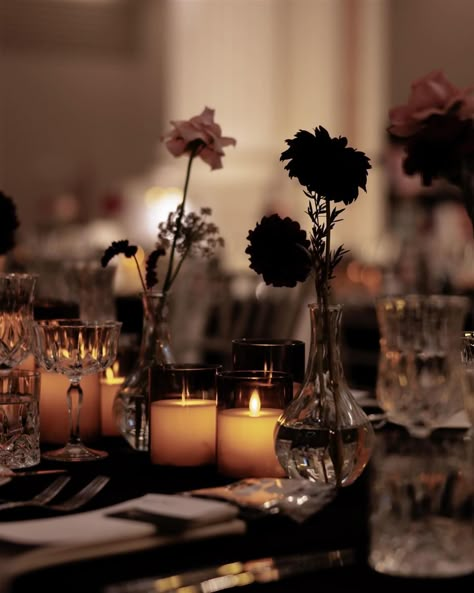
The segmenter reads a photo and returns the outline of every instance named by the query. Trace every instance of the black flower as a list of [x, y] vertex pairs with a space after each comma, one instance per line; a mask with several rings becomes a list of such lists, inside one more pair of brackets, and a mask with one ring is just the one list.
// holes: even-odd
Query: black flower
[[296, 177], [302, 186], [306, 187], [309, 193], [315, 193], [335, 202], [342, 202], [347, 205], [353, 202], [358, 196], [359, 188], [366, 190], [367, 174], [371, 166], [368, 158], [364, 153], [347, 146], [347, 137], [331, 138], [324, 126], [315, 127], [314, 134], [304, 130], [297, 132], [294, 138], [285, 140], [289, 148], [281, 154], [280, 161], [289, 160], [285, 167], [290, 177]]
[[164, 248], [158, 247], [150, 253], [146, 261], [146, 271], [145, 280], [146, 288], [150, 289], [158, 283], [158, 277], [156, 271], [157, 264], [160, 257], [165, 255], [166, 252]]
[[406, 140], [406, 157], [403, 163], [404, 172], [410, 175], [420, 173], [424, 185], [430, 186], [435, 178], [444, 178], [456, 185], [462, 185], [461, 177], [462, 173], [460, 165], [464, 162], [468, 162], [474, 158], [474, 123], [472, 119], [461, 119], [454, 113], [431, 115], [420, 130]]
[[15, 247], [15, 230], [19, 227], [19, 223], [16, 212], [16, 207], [12, 199], [0, 191], [0, 255], [4, 255]]
[[130, 258], [135, 256], [138, 248], [134, 245], [130, 245], [128, 240], [122, 240], [118, 241], [113, 241], [109, 247], [105, 250], [103, 255], [101, 259], [101, 266], [106, 267], [112, 258], [120, 254], [126, 255], [124, 257]]
[[299, 223], [287, 217], [283, 219], [277, 214], [269, 216], [264, 216], [254, 229], [249, 231], [247, 238], [250, 244], [245, 251], [250, 257], [250, 267], [257, 273], [262, 275], [264, 280], [267, 285], [294, 287], [297, 282], [305, 282], [311, 270], [310, 242], [306, 237], [306, 232], [300, 227]]

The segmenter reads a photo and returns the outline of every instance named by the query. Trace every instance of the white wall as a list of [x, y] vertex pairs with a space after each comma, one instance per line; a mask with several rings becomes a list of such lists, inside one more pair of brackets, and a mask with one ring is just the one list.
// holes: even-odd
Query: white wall
[[[474, 3], [466, 0], [316, 0], [117, 0], [115, 6], [134, 8], [130, 29], [130, 51], [117, 52], [68, 46], [65, 24], [60, 29], [63, 40], [44, 49], [37, 42], [3, 45], [0, 55], [0, 186], [17, 200], [25, 235], [39, 217], [46, 216], [42, 199], [65, 191], [80, 192], [84, 216], [92, 216], [99, 210], [98, 201], [105, 191], [119, 187], [127, 199], [123, 225], [130, 238], [140, 240], [141, 226], [135, 220], [143, 209], [143, 192], [152, 184], [183, 186], [185, 161], [172, 158], [158, 141], [171, 119], [185, 119], [200, 112], [205, 104], [216, 109], [216, 119], [226, 134], [237, 138], [237, 147], [228, 147], [222, 171], [211, 171], [202, 161], [194, 165], [190, 196], [196, 205], [210, 205], [226, 241], [226, 261], [231, 268], [248, 268], [245, 250], [247, 232], [270, 205], [305, 222], [306, 201], [297, 183], [289, 181], [279, 159], [285, 143], [298, 129], [324, 125], [332, 135], [348, 135], [350, 145], [366, 152], [372, 160], [367, 193], [350, 208], [335, 237], [359, 254], [376, 259], [378, 242], [382, 234], [385, 202], [384, 176], [380, 161], [387, 110], [395, 101], [405, 100], [411, 79], [441, 65], [457, 84], [473, 83], [471, 63], [474, 45], [471, 29]], [[24, 23], [15, 7], [32, 0], [0, 0], [0, 21], [10, 23], [9, 35], [24, 38]], [[36, 0], [36, 7], [57, 5], [63, 0]]]

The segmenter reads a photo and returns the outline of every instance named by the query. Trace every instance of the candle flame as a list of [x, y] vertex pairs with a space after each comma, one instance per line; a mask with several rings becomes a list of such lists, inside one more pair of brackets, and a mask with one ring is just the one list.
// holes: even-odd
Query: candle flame
[[264, 361], [264, 365], [263, 369], [265, 376], [265, 377], [268, 381], [269, 384], [271, 384], [273, 371], [273, 362], [267, 363], [267, 361]]
[[188, 383], [185, 378], [184, 380], [183, 378], [183, 384], [181, 398], [183, 405], [186, 401], [186, 400], [190, 398], [190, 395]]
[[116, 360], [112, 366], [105, 369], [105, 376], [107, 380], [111, 380], [119, 376], [119, 364]]
[[249, 403], [249, 408], [250, 416], [254, 417], [258, 417], [261, 407], [261, 403], [260, 398], [258, 393], [255, 389], [251, 395]]

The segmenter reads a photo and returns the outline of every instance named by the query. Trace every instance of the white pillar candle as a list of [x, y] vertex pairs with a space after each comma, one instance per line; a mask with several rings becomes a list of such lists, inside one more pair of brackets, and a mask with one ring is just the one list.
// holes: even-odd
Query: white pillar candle
[[[69, 436], [69, 420], [67, 406], [67, 391], [70, 385], [70, 381], [65, 375], [41, 370], [40, 419], [40, 442], [45, 443], [64, 445], [68, 440]], [[100, 405], [99, 374], [93, 374], [82, 377], [81, 384], [83, 391], [83, 402], [80, 415], [80, 438], [85, 442], [97, 440], [100, 434]]]
[[36, 370], [36, 365], [35, 358], [33, 354], [29, 354], [20, 364], [17, 368], [21, 370], [27, 370], [31, 371]]
[[152, 402], [150, 408], [150, 454], [151, 462], [157, 464], [180, 466], [195, 466], [215, 463], [216, 437], [216, 404], [215, 400], [191, 399], [167, 399]]
[[[258, 394], [251, 394], [249, 409], [241, 408], [232, 408], [219, 411], [217, 418], [217, 465], [219, 473], [231, 477], [239, 478], [254, 477], [282, 477], [286, 475], [277, 458], [274, 447], [274, 432], [278, 419], [282, 413], [282, 409], [270, 408], [260, 409]], [[258, 404], [254, 403], [258, 400]]]
[[113, 411], [113, 405], [115, 397], [119, 390], [125, 379], [124, 377], [111, 377], [107, 376], [100, 379], [100, 406], [101, 434], [104, 436], [121, 436], [121, 434], [116, 423]]

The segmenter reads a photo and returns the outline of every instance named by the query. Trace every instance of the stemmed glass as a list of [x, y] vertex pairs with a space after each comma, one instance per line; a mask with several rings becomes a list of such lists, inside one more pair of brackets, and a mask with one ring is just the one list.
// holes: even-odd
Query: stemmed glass
[[71, 319], [40, 320], [33, 323], [34, 339], [34, 352], [37, 362], [47, 371], [59, 373], [68, 377], [70, 384], [66, 394], [70, 429], [69, 439], [64, 447], [43, 454], [44, 458], [57, 461], [74, 462], [95, 460], [108, 456], [107, 452], [90, 448], [84, 445], [80, 436], [80, 414], [83, 398], [83, 392], [80, 382], [84, 375], [99, 373], [113, 364], [117, 355], [121, 321], [87, 321]]
[[34, 274], [18, 273], [0, 273], [0, 374], [7, 374], [27, 357], [31, 350], [31, 323], [33, 319], [33, 305], [34, 293], [38, 276]]

